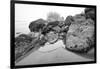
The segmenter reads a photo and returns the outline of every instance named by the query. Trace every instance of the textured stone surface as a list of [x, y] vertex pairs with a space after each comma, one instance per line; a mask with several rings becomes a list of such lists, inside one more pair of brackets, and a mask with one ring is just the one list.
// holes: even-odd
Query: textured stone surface
[[69, 30], [67, 34], [66, 35], [66, 48], [70, 50], [80, 52], [84, 52], [88, 51], [88, 49], [92, 47], [94, 44], [94, 21], [91, 19], [85, 19], [85, 18], [80, 16], [80, 18], [76, 18], [76, 16], [74, 21], [69, 28]]
[[95, 18], [96, 13], [95, 15], [95, 9], [93, 8], [86, 8], [85, 11], [86, 18], [90, 18], [94, 20], [95, 22], [95, 20], [96, 16]]
[[46, 21], [42, 19], [38, 19], [36, 20], [31, 22], [29, 26], [29, 28], [31, 32], [38, 32], [43, 29], [43, 28], [45, 25]]
[[43, 38], [45, 37], [41, 37], [41, 39], [39, 39], [35, 37], [34, 38], [29, 36], [30, 35], [22, 34], [20, 35], [19, 36], [15, 38], [15, 60], [16, 60], [23, 56], [27, 55], [27, 52], [31, 51], [31, 49], [38, 48], [41, 46], [43, 46], [47, 41]]

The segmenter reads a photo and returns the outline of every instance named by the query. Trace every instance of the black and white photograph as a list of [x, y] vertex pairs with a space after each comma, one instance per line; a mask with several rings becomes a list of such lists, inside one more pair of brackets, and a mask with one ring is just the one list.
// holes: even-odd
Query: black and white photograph
[[31, 65], [35, 66], [36, 65], [55, 64], [59, 64], [64, 63], [68, 64], [72, 63], [91, 62], [95, 62], [96, 60], [96, 9], [95, 7], [71, 6], [66, 4], [66, 6], [60, 6], [60, 3], [59, 6], [55, 5], [43, 5], [39, 3], [35, 4], [26, 4], [18, 2], [14, 2], [14, 17], [12, 21], [14, 21], [14, 33], [13, 31], [14, 37], [14, 55], [13, 55], [15, 60], [14, 61], [15, 66], [26, 66]]

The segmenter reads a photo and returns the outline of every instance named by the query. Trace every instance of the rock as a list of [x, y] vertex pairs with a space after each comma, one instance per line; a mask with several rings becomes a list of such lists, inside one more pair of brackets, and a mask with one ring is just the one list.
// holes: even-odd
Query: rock
[[60, 29], [59, 25], [59, 21], [53, 21], [55, 22], [50, 22], [46, 25], [42, 31], [42, 35], [43, 33], [44, 35], [49, 32], [52, 31], [59, 31]]
[[88, 50], [94, 46], [94, 22], [90, 19], [86, 19], [88, 20], [83, 19], [83, 21], [81, 18], [80, 22], [82, 23], [77, 23], [71, 24], [71, 27], [70, 25], [69, 30], [67, 34], [66, 35], [66, 42], [65, 40], [66, 49], [77, 52], [87, 52]]
[[[18, 43], [23, 42], [30, 43], [32, 40], [33, 39], [29, 36], [25, 34], [20, 34], [19, 36], [15, 38], [15, 43], [18, 44]], [[17, 46], [16, 44], [15, 46]]]
[[93, 20], [95, 20], [96, 16], [95, 18], [96, 13], [95, 15], [95, 9], [93, 8], [86, 8], [85, 10], [85, 14], [87, 19], [90, 18]]
[[73, 21], [74, 21], [72, 16], [69, 16], [65, 19], [64, 24], [70, 26]]
[[44, 46], [47, 41], [45, 37], [43, 35], [39, 41], [38, 41], [40, 46]]
[[34, 21], [33, 21], [29, 24], [29, 28], [31, 32], [38, 32], [43, 29], [43, 28], [45, 25], [46, 21], [42, 19], [38, 19]]
[[33, 38], [35, 37], [35, 33], [33, 32], [29, 32], [28, 35], [29, 36]]
[[[62, 39], [64, 36], [62, 35], [64, 33], [64, 34], [67, 33], [67, 32], [69, 28], [68, 28], [71, 25], [71, 23], [73, 21], [73, 17], [72, 16], [68, 16], [65, 21], [62, 21], [62, 23], [60, 23], [60, 21], [53, 21], [53, 22], [49, 22], [46, 27], [44, 28], [44, 30], [42, 30], [42, 34], [44, 34], [46, 38], [49, 38], [47, 40], [49, 43], [55, 43], [58, 40], [58, 38]], [[49, 35], [50, 34], [50, 32], [53, 32], [53, 34], [51, 36], [48, 37], [47, 35]], [[53, 35], [56, 35], [56, 38], [55, 37], [53, 37]], [[55, 38], [55, 39], [50, 39], [50, 38]], [[61, 35], [60, 35], [61, 34]]]
[[58, 33], [53, 32], [55, 31], [49, 31], [51, 32], [47, 33], [45, 37], [46, 37], [48, 42], [51, 44], [56, 43], [54, 42], [58, 42], [57, 41], [59, 37], [58, 38]]
[[15, 60], [19, 58], [21, 55], [22, 57], [22, 54], [29, 46], [33, 39], [34, 38], [32, 38], [29, 36], [25, 34], [21, 34], [15, 38]]
[[81, 14], [76, 14], [78, 15], [73, 16], [73, 22], [71, 23], [84, 23], [82, 22], [86, 21], [86, 17], [85, 16]]
[[16, 60], [22, 56], [26, 55], [27, 53], [33, 49], [38, 48], [42, 46], [45, 46], [43, 45], [47, 42], [44, 37], [41, 37], [41, 39], [37, 39], [35, 36], [34, 38], [30, 36], [25, 34], [23, 34], [19, 35], [19, 36], [15, 38], [15, 60]]
[[[45, 37], [49, 43], [55, 43], [58, 39], [58, 32], [60, 32], [59, 21], [55, 21], [53, 22], [49, 22], [46, 27], [42, 30], [42, 33]], [[55, 38], [55, 36], [56, 36], [56, 37]]]

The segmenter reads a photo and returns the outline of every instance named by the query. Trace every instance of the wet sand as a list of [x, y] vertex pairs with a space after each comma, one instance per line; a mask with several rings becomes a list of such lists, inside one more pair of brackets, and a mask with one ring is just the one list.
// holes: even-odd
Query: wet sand
[[[64, 48], [62, 44], [61, 43], [63, 42], [59, 41], [58, 42], [52, 45], [52, 47], [48, 46], [48, 51], [49, 50], [53, 50], [49, 52], [43, 51], [42, 53], [41, 51], [43, 50], [39, 50], [39, 48], [37, 51], [33, 52], [17, 63], [16, 62], [16, 66], [19, 65], [30, 65], [41, 64], [56, 63], [62, 63], [67, 62], [65, 63], [72, 62], [79, 62], [90, 61], [94, 61], [94, 59], [88, 58], [86, 58], [82, 56], [76, 54], [65, 49]], [[44, 50], [47, 49], [47, 48], [44, 48]], [[54, 49], [49, 49], [52, 48]]]

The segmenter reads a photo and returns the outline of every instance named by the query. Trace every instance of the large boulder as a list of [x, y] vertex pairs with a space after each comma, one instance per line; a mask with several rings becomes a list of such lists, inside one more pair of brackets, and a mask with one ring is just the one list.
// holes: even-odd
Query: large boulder
[[43, 29], [43, 28], [46, 24], [46, 21], [42, 19], [38, 19], [34, 21], [33, 21], [29, 24], [29, 28], [31, 32], [38, 32]]
[[73, 21], [69, 28], [68, 32], [67, 32], [65, 41], [64, 41], [66, 48], [67, 49], [71, 51], [78, 52], [86, 52], [91, 48], [94, 46], [94, 21], [91, 19], [87, 19], [83, 16], [79, 15], [78, 16], [74, 16], [74, 18], [73, 16], [74, 22]]

